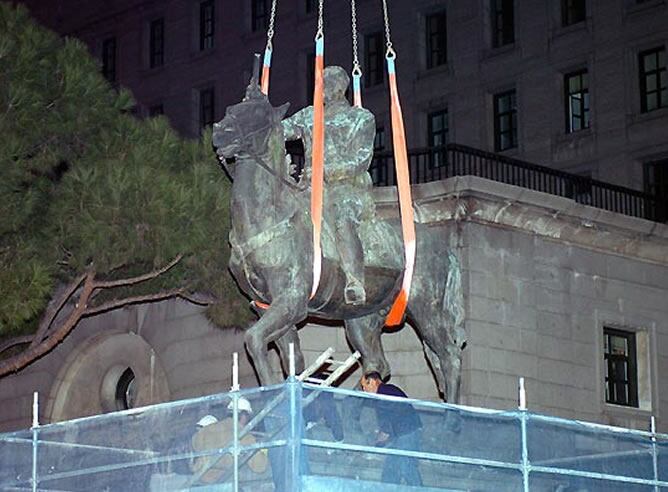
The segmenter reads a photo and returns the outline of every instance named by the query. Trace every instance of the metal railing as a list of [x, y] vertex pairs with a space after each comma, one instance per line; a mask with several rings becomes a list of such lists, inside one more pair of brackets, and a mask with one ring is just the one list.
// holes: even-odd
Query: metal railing
[[[440, 147], [409, 150], [409, 165], [412, 184], [441, 180], [456, 176], [470, 175], [572, 199], [579, 203], [622, 214], [660, 222], [668, 221], [668, 202], [654, 195], [580, 176], [458, 144], [450, 144]], [[369, 169], [375, 186], [392, 186], [396, 184], [393, 153], [389, 152], [376, 153]]]

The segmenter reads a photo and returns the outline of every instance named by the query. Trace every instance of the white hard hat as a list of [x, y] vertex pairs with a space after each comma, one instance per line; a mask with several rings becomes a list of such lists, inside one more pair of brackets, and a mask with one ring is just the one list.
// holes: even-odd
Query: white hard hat
[[208, 414], [210, 415], [206, 415], [200, 419], [197, 423], [197, 426], [201, 427], [205, 427], [214, 423], [218, 422], [218, 420], [215, 416]]
[[[248, 413], [252, 413], [252, 408], [250, 403], [247, 399], [243, 397], [239, 397], [237, 401], [238, 403], [238, 409], [239, 411], [243, 411]], [[233, 411], [234, 405], [234, 400], [231, 400], [227, 407], [228, 410]]]

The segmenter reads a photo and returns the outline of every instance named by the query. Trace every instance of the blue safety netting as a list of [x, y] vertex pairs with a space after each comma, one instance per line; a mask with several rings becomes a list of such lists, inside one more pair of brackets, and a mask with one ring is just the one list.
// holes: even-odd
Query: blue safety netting
[[[280, 385], [169, 403], [49, 425], [0, 436], [0, 490], [81, 491], [157, 491], [180, 490], [209, 491], [417, 491], [613, 491], [668, 491], [668, 436], [542, 416], [523, 411], [505, 412], [386, 397], [289, 381]], [[207, 415], [210, 425], [198, 426]]]

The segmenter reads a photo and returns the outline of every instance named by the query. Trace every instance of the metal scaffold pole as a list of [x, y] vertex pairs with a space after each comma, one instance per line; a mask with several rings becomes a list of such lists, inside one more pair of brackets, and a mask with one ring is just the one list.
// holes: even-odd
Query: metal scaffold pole
[[527, 423], [528, 417], [526, 403], [526, 392], [524, 382], [524, 377], [519, 377], [519, 405], [518, 407], [520, 412], [521, 426], [522, 463], [523, 485], [524, 492], [529, 492], [529, 478], [530, 466], [528, 456], [527, 433]]
[[38, 455], [37, 451], [38, 443], [39, 411], [39, 400], [38, 393], [36, 390], [33, 395], [33, 405], [32, 434], [32, 466], [31, 475], [32, 491], [37, 492], [37, 484], [38, 480], [37, 475], [37, 463]]

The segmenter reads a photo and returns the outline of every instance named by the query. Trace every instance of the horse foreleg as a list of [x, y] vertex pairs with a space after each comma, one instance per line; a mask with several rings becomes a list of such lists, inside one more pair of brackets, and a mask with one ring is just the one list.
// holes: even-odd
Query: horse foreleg
[[381, 335], [384, 322], [384, 317], [376, 313], [362, 317], [346, 320], [345, 324], [347, 337], [354, 350], [359, 351], [361, 355], [364, 375], [373, 372], [379, 372], [383, 380], [390, 375], [390, 366], [385, 356], [381, 341]]
[[306, 303], [293, 299], [280, 298], [275, 300], [259, 320], [245, 333], [245, 341], [246, 347], [254, 363], [261, 385], [268, 385], [280, 382], [272, 370], [268, 357], [268, 344], [274, 341], [278, 342], [280, 338], [289, 333], [296, 323], [306, 316]]
[[305, 368], [305, 363], [303, 354], [301, 350], [300, 343], [296, 326], [293, 325], [285, 334], [278, 338], [275, 342], [277, 346], [282, 363], [283, 369], [286, 374], [289, 374], [289, 346], [291, 342], [294, 347], [295, 365], [296, 375], [301, 374]]

